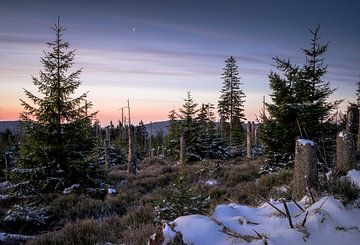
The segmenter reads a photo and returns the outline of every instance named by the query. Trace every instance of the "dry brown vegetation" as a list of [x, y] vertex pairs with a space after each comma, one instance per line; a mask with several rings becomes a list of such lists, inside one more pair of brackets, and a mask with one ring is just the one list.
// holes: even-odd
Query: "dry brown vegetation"
[[[291, 172], [286, 169], [278, 174], [262, 176], [258, 174], [261, 160], [246, 161], [239, 158], [234, 160], [221, 162], [218, 169], [215, 161], [204, 161], [190, 165], [182, 166], [175, 163], [156, 159], [148, 159], [143, 163], [139, 165], [138, 175], [129, 175], [123, 166], [113, 166], [109, 172], [109, 182], [118, 190], [116, 195], [109, 194], [102, 198], [97, 198], [82, 194], [72, 194], [68, 195], [54, 194], [50, 197], [51, 203], [52, 222], [49, 226], [49, 231], [31, 240], [28, 244], [103, 244], [107, 242], [130, 244], [144, 244], [155, 229], [154, 218], [154, 208], [162, 199], [165, 192], [171, 190], [171, 185], [180, 176], [186, 176], [190, 180], [188, 184], [193, 192], [211, 197], [211, 204], [206, 213], [212, 213], [217, 204], [233, 202], [252, 205], [257, 205], [259, 201], [258, 195], [266, 198], [276, 193], [276, 187], [290, 184]], [[218, 184], [210, 187], [204, 183], [209, 179], [216, 179]]]

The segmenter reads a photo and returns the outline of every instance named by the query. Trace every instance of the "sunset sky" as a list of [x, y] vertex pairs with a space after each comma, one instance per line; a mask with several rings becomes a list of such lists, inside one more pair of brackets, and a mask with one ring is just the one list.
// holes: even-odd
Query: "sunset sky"
[[36, 92], [37, 88], [32, 84], [31, 75], [36, 76], [41, 68], [40, 58], [47, 47], [45, 43], [54, 39], [54, 33], [50, 28], [60, 14], [62, 23], [67, 29], [63, 36], [76, 51], [75, 69], [82, 68], [80, 92], [89, 91], [89, 98], [94, 104], [93, 110], [99, 110], [98, 117], [103, 125], [107, 125], [110, 120], [117, 121], [121, 116], [121, 109], [129, 97], [132, 108], [133, 122], [141, 120], [145, 122], [166, 120], [168, 113], [173, 107], [178, 108], [183, 102], [187, 90], [191, 90], [194, 99], [199, 103], [217, 102], [222, 84], [221, 75], [225, 60], [232, 55], [237, 59], [243, 89], [246, 95], [245, 111], [247, 118], [253, 121], [261, 109], [263, 95], [269, 102], [268, 73], [274, 68], [272, 58], [276, 56], [290, 59], [300, 65], [305, 61], [300, 49], [308, 47], [310, 36], [308, 30], [320, 23], [322, 40], [329, 43], [329, 50], [324, 61], [329, 65], [326, 79], [330, 81], [333, 88], [338, 88], [331, 99], [346, 99], [341, 108], [343, 111], [348, 101], [355, 101], [356, 82], [360, 81], [360, 1], [341, 1], [237, 0], [171, 0], [66, 1], [36, 1], [0, 0], [0, 120], [17, 120], [22, 109], [19, 99], [26, 99], [23, 88]]

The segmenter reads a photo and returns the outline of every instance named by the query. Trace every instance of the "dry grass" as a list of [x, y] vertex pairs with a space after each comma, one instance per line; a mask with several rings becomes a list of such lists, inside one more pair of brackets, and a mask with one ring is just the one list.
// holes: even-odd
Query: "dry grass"
[[[106, 242], [132, 244], [146, 244], [146, 240], [154, 231], [154, 207], [164, 195], [164, 190], [180, 176], [186, 176], [189, 180], [189, 187], [196, 193], [206, 196], [210, 195], [212, 201], [211, 206], [212, 210], [217, 204], [233, 202], [254, 205], [258, 204], [258, 200], [253, 196], [261, 195], [266, 198], [276, 186], [287, 185], [291, 178], [290, 171], [280, 173], [276, 175], [262, 176], [258, 175], [260, 160], [246, 161], [239, 159], [221, 163], [220, 169], [216, 169], [216, 161], [205, 161], [183, 166], [161, 162], [157, 159], [149, 159], [139, 167], [138, 175], [129, 175], [123, 167], [112, 167], [109, 174], [111, 182], [119, 192], [115, 195], [107, 195], [104, 200], [96, 199], [82, 195], [56, 196], [51, 207], [58, 213], [63, 213], [62, 220], [64, 224], [59, 223], [61, 229], [37, 237], [29, 244], [102, 244]], [[207, 186], [203, 183], [209, 178], [213, 178], [219, 181], [219, 185]]]

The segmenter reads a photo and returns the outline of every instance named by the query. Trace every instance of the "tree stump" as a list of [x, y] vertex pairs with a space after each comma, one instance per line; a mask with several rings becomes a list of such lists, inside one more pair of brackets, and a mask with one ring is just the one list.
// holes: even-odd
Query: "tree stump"
[[340, 174], [345, 174], [350, 170], [352, 169], [355, 161], [355, 146], [352, 134], [349, 132], [343, 131], [338, 134], [338, 135], [336, 139], [336, 161], [337, 173]]
[[317, 165], [318, 161], [316, 153], [316, 143], [312, 141], [303, 139], [296, 140], [295, 159], [294, 174], [293, 181], [292, 185], [294, 194], [297, 199], [301, 199], [304, 195], [308, 193], [308, 190], [316, 189], [318, 185], [318, 170]]
[[246, 158], [248, 159], [252, 159], [251, 148], [251, 123], [252, 122], [248, 121], [247, 128], [247, 132], [246, 137], [247, 135], [246, 148]]

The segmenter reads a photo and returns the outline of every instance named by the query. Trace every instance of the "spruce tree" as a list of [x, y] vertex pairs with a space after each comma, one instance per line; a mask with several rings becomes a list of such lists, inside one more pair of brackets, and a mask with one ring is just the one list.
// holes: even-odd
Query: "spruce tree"
[[357, 106], [360, 107], [360, 78], [358, 82], [357, 82], [356, 97], [357, 102]]
[[234, 133], [238, 132], [241, 128], [241, 120], [246, 120], [244, 113], [244, 101], [245, 95], [240, 86], [243, 85], [241, 84], [238, 69], [235, 58], [232, 56], [225, 61], [226, 66], [222, 75], [223, 82], [223, 86], [221, 90], [221, 95], [218, 102], [218, 112], [220, 117], [224, 121], [229, 121], [229, 140], [231, 144], [238, 145], [239, 141], [235, 143]]
[[198, 154], [200, 145], [199, 138], [199, 125], [196, 119], [196, 115], [199, 110], [197, 108], [198, 104], [194, 100], [191, 95], [191, 91], [187, 91], [187, 96], [184, 100], [184, 103], [182, 107], [179, 111], [179, 117], [181, 121], [181, 131], [184, 136], [186, 144], [186, 157], [188, 162], [194, 161], [201, 160], [201, 156]]
[[196, 119], [199, 125], [199, 139], [200, 145], [198, 155], [203, 159], [225, 159], [229, 158], [229, 154], [228, 149], [224, 142], [218, 133], [216, 129], [215, 116], [214, 109], [214, 105], [210, 103], [206, 104], [202, 104]]
[[33, 83], [38, 89], [38, 96], [25, 88], [25, 93], [30, 101], [21, 100], [24, 110], [20, 117], [26, 122], [25, 140], [21, 145], [20, 154], [16, 162], [18, 167], [13, 170], [12, 181], [16, 183], [14, 190], [17, 196], [31, 195], [35, 196], [45, 192], [59, 191], [74, 184], [78, 184], [82, 187], [96, 185], [95, 177], [96, 165], [92, 159], [88, 159], [89, 153], [93, 150], [94, 142], [91, 120], [95, 113], [89, 114], [88, 112], [92, 105], [85, 100], [87, 95], [83, 93], [78, 97], [72, 97], [81, 84], [79, 77], [82, 69], [70, 73], [69, 69], [74, 65], [75, 51], [70, 49], [70, 44], [62, 39], [65, 28], [60, 25], [60, 17], [57, 22], [52, 28], [55, 33], [55, 40], [47, 43], [49, 50], [44, 52], [44, 57], [40, 59], [43, 66], [38, 78], [32, 77]]
[[168, 133], [165, 139], [165, 153], [166, 157], [167, 157], [174, 160], [178, 159], [179, 153], [179, 140], [181, 132], [180, 129], [180, 124], [177, 114], [174, 107], [169, 113], [168, 117], [169, 119]]
[[[320, 44], [319, 39], [319, 26], [313, 30], [310, 30], [311, 36], [310, 49], [302, 49], [306, 60], [304, 65], [300, 66], [292, 64], [289, 59], [274, 58], [275, 66], [284, 75], [280, 77], [279, 73], [271, 72], [269, 76], [270, 87], [272, 91], [270, 95], [272, 99], [272, 103], [267, 103], [268, 116], [263, 115], [263, 122], [260, 129], [261, 137], [267, 152], [293, 153], [295, 149], [295, 141], [297, 137], [307, 138], [322, 144], [324, 140], [330, 138], [333, 142], [336, 133], [331, 124], [331, 111], [336, 108], [341, 101], [328, 102], [329, 96], [335, 91], [330, 88], [330, 83], [322, 79], [327, 71], [327, 67], [324, 63], [323, 57], [327, 50], [329, 44]], [[329, 135], [334, 135], [334, 137], [329, 137]]]

